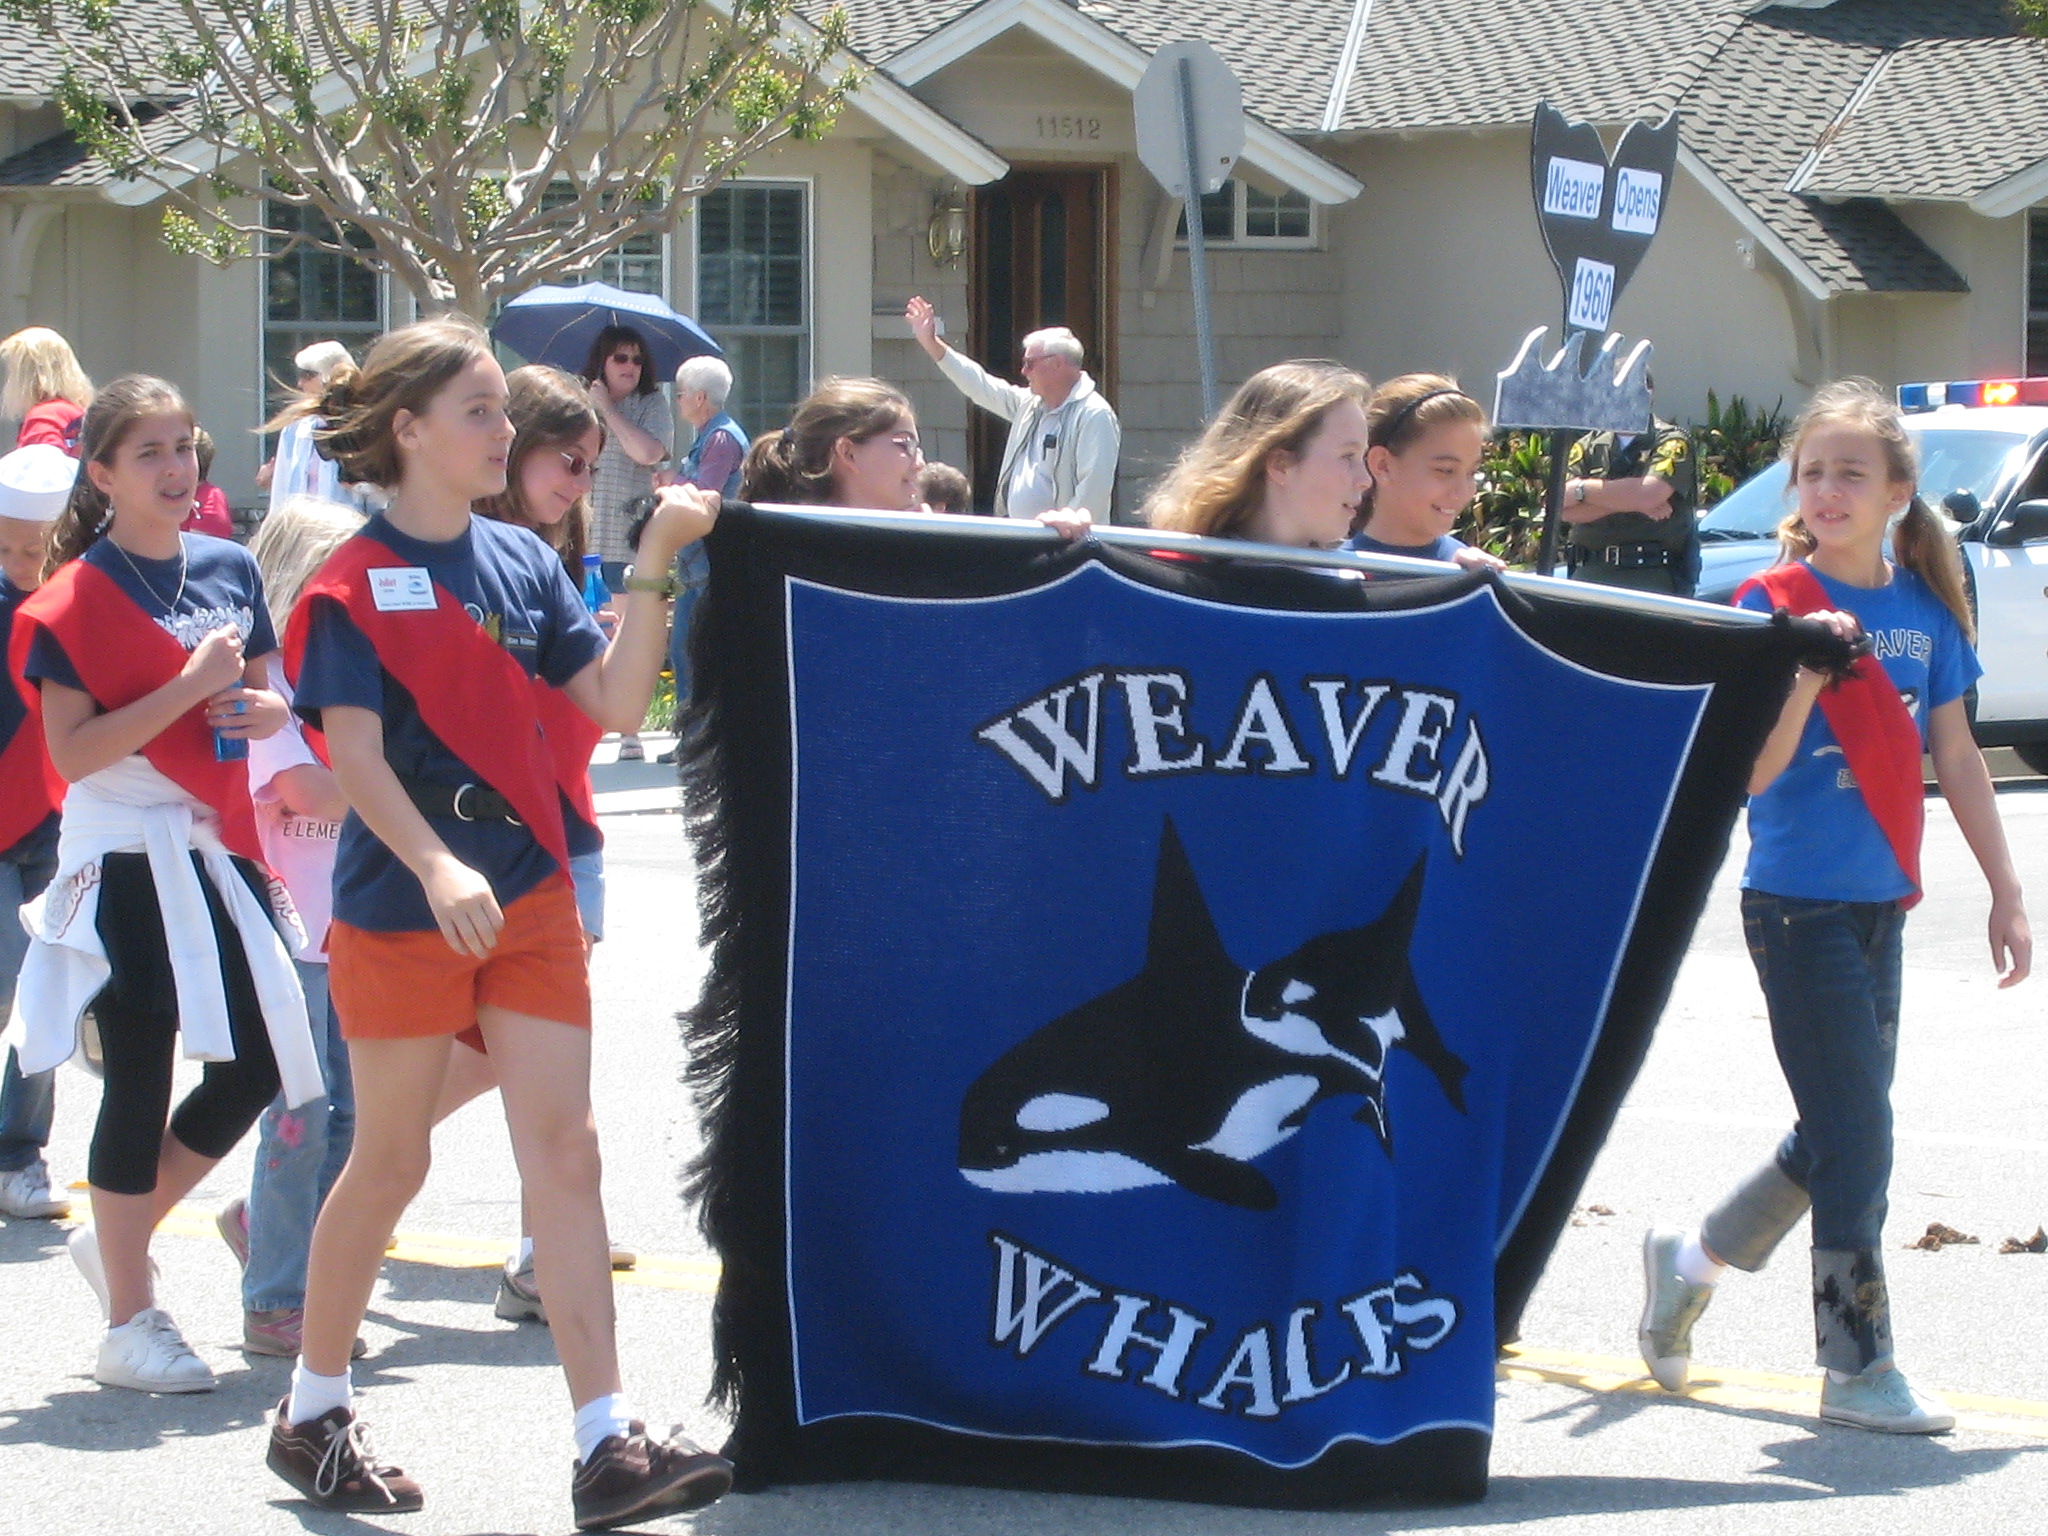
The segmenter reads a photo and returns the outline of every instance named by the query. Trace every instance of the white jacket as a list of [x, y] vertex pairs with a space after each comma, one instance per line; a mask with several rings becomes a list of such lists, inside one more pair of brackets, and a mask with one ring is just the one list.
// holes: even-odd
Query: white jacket
[[[1048, 460], [1054, 476], [1055, 508], [1084, 508], [1099, 521], [1109, 520], [1120, 449], [1121, 427], [1114, 408], [1101, 396], [1091, 376], [1084, 372], [1061, 407], [1066, 423]], [[939, 364], [942, 372], [970, 401], [1011, 422], [997, 483], [995, 511], [1008, 516], [1007, 491], [1014, 467], [1048, 412], [1043, 402], [1027, 388], [995, 378], [973, 360], [950, 346]]]
[[235, 1059], [221, 960], [200, 879], [189, 855], [194, 849], [240, 935], [287, 1102], [293, 1108], [326, 1093], [308, 1022], [305, 999], [290, 956], [305, 943], [288, 895], [273, 879], [270, 910], [256, 900], [218, 836], [216, 816], [137, 754], [69, 786], [62, 810], [57, 870], [45, 893], [20, 908], [20, 919], [31, 936], [6, 1033], [17, 1045], [24, 1074], [50, 1069], [77, 1053], [80, 1016], [106, 984], [112, 970], [96, 925], [104, 859], [108, 853], [141, 851], [147, 856], [161, 909], [175, 985], [184, 1055], [199, 1062]]

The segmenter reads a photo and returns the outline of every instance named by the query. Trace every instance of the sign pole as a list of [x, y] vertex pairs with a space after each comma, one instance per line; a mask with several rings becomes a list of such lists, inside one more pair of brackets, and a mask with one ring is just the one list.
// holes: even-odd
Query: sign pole
[[1201, 178], [1198, 170], [1194, 98], [1190, 61], [1185, 56], [1177, 60], [1177, 86], [1186, 174], [1184, 201], [1199, 360], [1203, 417], [1205, 422], [1213, 418], [1218, 410], [1214, 349], [1204, 233], [1201, 212]]
[[[1535, 567], [1536, 574], [1549, 576], [1555, 569], [1566, 486], [1569, 453], [1580, 434], [1576, 431], [1560, 428], [1550, 432], [1548, 442], [1549, 469], [1542, 526]], [[1568, 346], [1573, 331], [1568, 301], [1561, 335]]]

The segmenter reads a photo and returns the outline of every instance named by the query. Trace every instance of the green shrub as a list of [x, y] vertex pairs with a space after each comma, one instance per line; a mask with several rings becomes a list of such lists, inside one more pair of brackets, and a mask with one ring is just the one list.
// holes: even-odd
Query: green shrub
[[1513, 431], [1496, 435], [1489, 443], [1479, 471], [1479, 488], [1458, 529], [1458, 537], [1517, 566], [1533, 563], [1541, 536], [1550, 463], [1547, 434]]
[[1741, 395], [1730, 396], [1725, 411], [1715, 393], [1709, 390], [1707, 418], [1688, 427], [1698, 470], [1701, 509], [1709, 508], [1755, 474], [1778, 459], [1787, 423], [1782, 398], [1767, 411], [1752, 411]]

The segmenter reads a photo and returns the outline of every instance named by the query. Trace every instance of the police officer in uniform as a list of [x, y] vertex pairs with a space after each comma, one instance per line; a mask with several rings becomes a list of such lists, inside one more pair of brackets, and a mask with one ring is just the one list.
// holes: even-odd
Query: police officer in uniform
[[1649, 433], [1592, 433], [1579, 440], [1570, 451], [1562, 517], [1569, 530], [1566, 555], [1570, 577], [1643, 591], [1692, 596], [1700, 570], [1696, 508], [1698, 499], [1696, 465], [1686, 432], [1653, 416]]

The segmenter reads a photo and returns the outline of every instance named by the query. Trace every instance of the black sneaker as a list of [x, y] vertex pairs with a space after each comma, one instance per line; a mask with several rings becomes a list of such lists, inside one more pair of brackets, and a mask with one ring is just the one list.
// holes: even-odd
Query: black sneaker
[[708, 1505], [726, 1493], [733, 1483], [733, 1466], [721, 1456], [705, 1451], [677, 1433], [666, 1443], [651, 1439], [637, 1420], [628, 1435], [606, 1437], [586, 1461], [576, 1466], [571, 1489], [576, 1526], [581, 1530], [601, 1530], [651, 1520]]
[[397, 1468], [380, 1463], [360, 1418], [347, 1408], [337, 1408], [304, 1423], [293, 1426], [287, 1419], [288, 1397], [276, 1408], [266, 1459], [267, 1465], [320, 1509], [353, 1513], [399, 1513], [421, 1510], [424, 1498], [418, 1484]]

